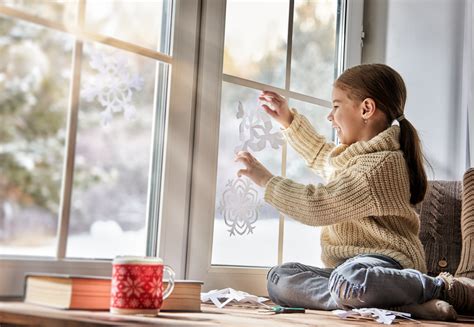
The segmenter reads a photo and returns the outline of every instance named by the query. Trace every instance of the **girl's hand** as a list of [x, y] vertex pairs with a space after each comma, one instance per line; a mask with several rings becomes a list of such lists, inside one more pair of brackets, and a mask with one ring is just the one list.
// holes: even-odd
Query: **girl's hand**
[[262, 187], [264, 187], [273, 176], [258, 160], [256, 160], [254, 156], [248, 152], [240, 151], [237, 155], [235, 161], [244, 163], [246, 167], [245, 169], [240, 169], [237, 174], [240, 178], [243, 175], [249, 177], [253, 182]]
[[262, 91], [258, 99], [262, 101], [266, 101], [272, 105], [273, 109], [267, 105], [263, 103], [262, 107], [267, 113], [281, 124], [284, 129], [288, 128], [293, 120], [293, 113], [289, 109], [287, 100], [284, 97], [277, 93], [272, 91]]

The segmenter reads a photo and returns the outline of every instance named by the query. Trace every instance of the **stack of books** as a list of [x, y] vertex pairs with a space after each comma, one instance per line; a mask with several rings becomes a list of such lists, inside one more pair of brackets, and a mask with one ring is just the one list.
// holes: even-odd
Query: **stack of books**
[[[52, 274], [28, 273], [25, 278], [25, 283], [24, 302], [62, 309], [89, 310], [109, 310], [110, 306], [111, 282], [111, 278], [107, 277], [76, 275]], [[175, 286], [173, 291], [168, 298], [163, 301], [161, 311], [176, 311], [199, 312], [201, 309], [201, 304], [200, 295], [203, 282], [190, 280], [175, 280]], [[166, 289], [167, 283], [165, 280], [163, 288]]]

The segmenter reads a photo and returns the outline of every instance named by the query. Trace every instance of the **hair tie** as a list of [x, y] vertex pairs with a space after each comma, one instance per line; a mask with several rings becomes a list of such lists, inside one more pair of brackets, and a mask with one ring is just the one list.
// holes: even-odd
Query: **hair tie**
[[402, 115], [401, 115], [395, 119], [398, 120], [396, 121], [400, 122], [405, 119], [405, 117], [403, 113]]

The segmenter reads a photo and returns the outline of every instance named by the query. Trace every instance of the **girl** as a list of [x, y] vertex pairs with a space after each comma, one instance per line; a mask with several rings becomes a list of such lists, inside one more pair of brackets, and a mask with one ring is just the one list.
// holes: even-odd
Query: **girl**
[[246, 176], [265, 189], [265, 201], [283, 213], [307, 225], [323, 226], [321, 235], [322, 259], [327, 268], [318, 268], [296, 263], [288, 263], [272, 268], [267, 275], [269, 296], [276, 304], [324, 310], [367, 307], [394, 308], [410, 312], [420, 318], [456, 320], [456, 311], [474, 313], [474, 282], [467, 278], [457, 278], [445, 273], [435, 277], [427, 276], [423, 247], [418, 237], [419, 219], [413, 208], [425, 195], [427, 183], [420, 143], [416, 130], [403, 114], [406, 98], [406, 89], [402, 78], [394, 69], [382, 64], [359, 65], [347, 70], [336, 80], [333, 90], [333, 108], [327, 118], [336, 130], [341, 144], [337, 146], [328, 142], [313, 129], [308, 120], [294, 109], [290, 110], [286, 99], [274, 92], [264, 91], [259, 98], [272, 106], [262, 105], [263, 109], [283, 126], [286, 139], [306, 161], [308, 165], [329, 178], [326, 185], [303, 185], [279, 176], [274, 176], [248, 152], [239, 152], [236, 159], [246, 166], [237, 173]]

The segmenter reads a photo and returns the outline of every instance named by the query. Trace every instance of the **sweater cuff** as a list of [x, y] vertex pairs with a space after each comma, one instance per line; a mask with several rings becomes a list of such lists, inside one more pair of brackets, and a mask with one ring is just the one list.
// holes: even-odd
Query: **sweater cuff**
[[287, 138], [292, 136], [292, 135], [298, 131], [301, 125], [301, 116], [297, 111], [296, 109], [292, 108], [290, 110], [293, 114], [293, 119], [291, 123], [288, 127], [288, 128], [282, 130], [282, 134]]
[[275, 190], [276, 185], [283, 180], [284, 180], [284, 178], [280, 176], [273, 176], [267, 183], [265, 187], [264, 199], [267, 203], [271, 204], [273, 203], [273, 199], [275, 196], [274, 192]]

